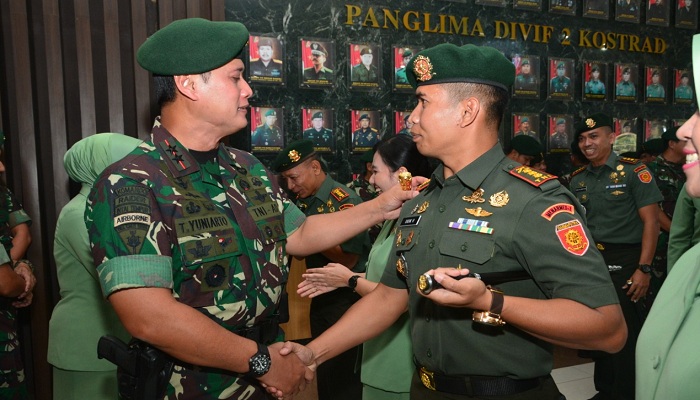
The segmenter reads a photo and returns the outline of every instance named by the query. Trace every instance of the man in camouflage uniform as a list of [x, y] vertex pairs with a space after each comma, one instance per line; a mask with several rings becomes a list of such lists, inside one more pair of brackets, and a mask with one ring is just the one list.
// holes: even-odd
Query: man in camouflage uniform
[[[311, 141], [301, 140], [290, 144], [280, 153], [273, 163], [273, 169], [280, 173], [289, 190], [297, 196], [296, 204], [307, 216], [318, 214], [333, 213], [349, 209], [362, 202], [361, 198], [326, 174]], [[359, 346], [349, 350], [317, 370], [318, 400], [356, 400], [362, 398], [362, 387], [359, 370], [354, 369], [360, 350]], [[312, 298], [310, 312], [310, 323], [312, 339], [317, 337], [336, 322], [361, 297], [348, 287], [344, 287]], [[341, 244], [309, 256], [305, 258], [306, 268], [321, 268], [332, 262], [339, 263], [356, 272], [365, 272], [365, 265], [370, 246], [368, 234], [364, 232]]]
[[351, 78], [353, 82], [378, 82], [378, 70], [376, 66], [372, 64], [373, 60], [373, 52], [371, 48], [367, 47], [363, 47], [360, 52], [361, 62], [353, 67], [351, 73]]
[[657, 292], [667, 273], [667, 255], [669, 234], [676, 204], [686, 178], [682, 168], [686, 157], [683, 151], [686, 141], [680, 141], [676, 136], [677, 126], [664, 132], [661, 138], [664, 143], [664, 151], [647, 165], [652, 173], [663, 197], [658, 215], [661, 231], [659, 235], [653, 264], [652, 288]]
[[327, 249], [362, 232], [385, 217], [395, 218], [395, 209], [414, 194], [394, 190], [344, 213], [307, 217], [285, 196], [273, 175], [251, 154], [222, 145], [221, 139], [247, 126], [248, 100], [253, 93], [244, 76], [244, 64], [240, 57], [250, 34], [242, 24], [193, 18], [175, 21], [155, 33], [138, 49], [137, 62], [154, 75], [160, 112], [149, 139], [122, 160], [108, 167], [95, 183], [88, 200], [86, 223], [102, 289], [129, 333], [167, 353], [176, 364], [164, 397], [171, 399], [269, 399], [261, 383], [274, 384], [286, 393], [297, 393], [313, 376], [310, 360], [279, 355], [283, 333], [278, 327], [278, 314], [288, 274], [287, 253], [303, 256]]
[[264, 114], [265, 122], [256, 128], [253, 134], [252, 145], [255, 146], [282, 146], [282, 136], [279, 128], [275, 124], [277, 120], [276, 110], [270, 109]]
[[352, 133], [353, 141], [353, 146], [357, 148], [366, 148], [374, 146], [380, 139], [380, 136], [377, 129], [370, 127], [370, 118], [368, 114], [362, 114], [359, 119], [360, 128], [359, 128]]

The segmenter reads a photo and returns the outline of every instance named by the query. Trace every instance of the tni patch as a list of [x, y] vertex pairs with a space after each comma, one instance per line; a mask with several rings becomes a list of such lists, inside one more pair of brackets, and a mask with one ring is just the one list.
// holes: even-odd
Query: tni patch
[[558, 238], [564, 249], [573, 254], [578, 256], [582, 256], [586, 253], [589, 246], [589, 240], [586, 235], [580, 220], [574, 219], [556, 226], [555, 231]]

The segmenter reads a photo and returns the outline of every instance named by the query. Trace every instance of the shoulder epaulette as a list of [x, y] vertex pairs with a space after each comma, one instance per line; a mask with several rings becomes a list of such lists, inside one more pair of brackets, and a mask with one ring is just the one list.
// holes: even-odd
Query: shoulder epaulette
[[557, 178], [556, 176], [531, 168], [527, 166], [520, 166], [510, 170], [509, 174], [522, 180], [536, 187], [539, 187], [546, 182]]
[[335, 188], [331, 190], [331, 195], [339, 202], [345, 199], [350, 196], [349, 193], [342, 188], [340, 187], [335, 187]]
[[629, 164], [637, 164], [642, 161], [641, 160], [636, 158], [626, 157], [620, 157], [619, 160], [621, 162]]
[[259, 61], [259, 58], [254, 58], [249, 61], [251, 62], [255, 62]]
[[281, 60], [277, 59], [273, 59], [274, 64], [275, 63], [282, 64], [283, 62]]
[[586, 166], [583, 166], [579, 168], [571, 173], [571, 175], [572, 177], [582, 172], [586, 169]]
[[429, 179], [419, 185], [416, 189], [419, 193], [420, 192], [427, 188], [430, 184], [431, 180]]

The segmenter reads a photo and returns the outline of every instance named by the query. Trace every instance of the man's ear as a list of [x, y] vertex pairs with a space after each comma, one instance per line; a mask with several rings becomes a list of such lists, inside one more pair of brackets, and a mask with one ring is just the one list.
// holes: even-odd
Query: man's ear
[[175, 84], [178, 91], [186, 97], [192, 100], [196, 100], [197, 98], [195, 87], [194, 78], [190, 75], [178, 75], [174, 77]]
[[459, 102], [460, 120], [460, 127], [464, 128], [465, 127], [472, 124], [476, 119], [479, 114], [480, 110], [480, 101], [475, 97], [470, 97]]

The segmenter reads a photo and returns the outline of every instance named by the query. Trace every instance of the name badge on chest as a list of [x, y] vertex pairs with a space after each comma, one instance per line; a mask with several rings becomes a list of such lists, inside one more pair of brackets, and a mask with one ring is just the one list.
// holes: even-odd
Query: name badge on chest
[[400, 225], [401, 227], [408, 226], [417, 226], [421, 218], [420, 214], [415, 216], [412, 216], [406, 217], [402, 219]]

